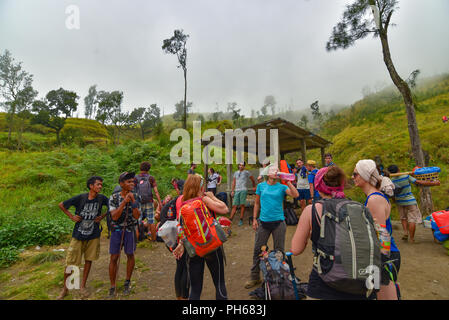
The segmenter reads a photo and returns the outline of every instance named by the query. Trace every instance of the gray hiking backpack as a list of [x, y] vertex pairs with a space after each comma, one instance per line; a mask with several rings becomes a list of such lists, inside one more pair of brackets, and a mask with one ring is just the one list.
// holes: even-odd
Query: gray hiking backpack
[[323, 206], [323, 211], [320, 226], [318, 224], [319, 217], [313, 202], [312, 215], [312, 237], [314, 257], [314, 267], [323, 281], [329, 286], [339, 291], [351, 294], [369, 296], [373, 291], [368, 288], [367, 282], [368, 276], [373, 275], [368, 281], [380, 283], [381, 258], [380, 245], [374, 225], [374, 221], [370, 212], [363, 204], [347, 199], [328, 199], [319, 201]]
[[150, 182], [150, 177], [152, 176], [147, 175], [143, 176], [139, 175], [136, 175], [137, 183], [135, 189], [138, 195], [140, 196], [141, 202], [143, 204], [151, 202], [152, 198], [152, 186]]

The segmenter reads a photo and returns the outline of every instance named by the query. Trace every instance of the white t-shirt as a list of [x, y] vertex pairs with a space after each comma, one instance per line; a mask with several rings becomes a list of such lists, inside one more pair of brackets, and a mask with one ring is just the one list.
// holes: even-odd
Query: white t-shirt
[[215, 173], [211, 175], [210, 174], [208, 178], [212, 181], [208, 181], [207, 188], [216, 188], [217, 186], [218, 181], [219, 177], [220, 176], [216, 173]]
[[302, 170], [298, 170], [297, 175], [297, 189], [309, 189], [309, 185], [308, 178], [307, 173], [305, 178], [303, 178], [301, 177], [300, 172]]

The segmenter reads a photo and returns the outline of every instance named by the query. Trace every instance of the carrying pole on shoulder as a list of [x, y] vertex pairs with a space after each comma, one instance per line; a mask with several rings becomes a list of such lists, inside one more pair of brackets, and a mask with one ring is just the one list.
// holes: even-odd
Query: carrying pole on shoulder
[[289, 266], [291, 278], [292, 283], [295, 295], [296, 300], [300, 300], [297, 285], [296, 278], [293, 265], [292, 258], [292, 252], [286, 252], [287, 260]]

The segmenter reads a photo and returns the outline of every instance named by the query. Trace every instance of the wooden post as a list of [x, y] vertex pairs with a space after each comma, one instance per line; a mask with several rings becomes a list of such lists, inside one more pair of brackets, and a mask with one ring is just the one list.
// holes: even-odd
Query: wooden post
[[302, 139], [301, 141], [302, 145], [301, 147], [302, 159], [305, 164], [307, 162], [306, 151], [307, 151], [306, 148], [306, 143], [305, 139]]
[[321, 149], [321, 153], [322, 167], [325, 167], [325, 159], [324, 154], [325, 156], [325, 148], [323, 147], [319, 148]]
[[209, 156], [208, 151], [209, 153], [208, 145], [206, 145], [205, 148], [205, 153], [206, 153], [205, 157], [204, 174], [204, 178], [206, 182], [206, 188], [205, 188], [207, 192], [207, 186], [208, 170], [208, 154]]
[[228, 207], [231, 207], [232, 202], [231, 201], [231, 195], [230, 197], [231, 192], [233, 176], [232, 175], [232, 164], [227, 164], [227, 191], [226, 189], [228, 204], [227, 202]]

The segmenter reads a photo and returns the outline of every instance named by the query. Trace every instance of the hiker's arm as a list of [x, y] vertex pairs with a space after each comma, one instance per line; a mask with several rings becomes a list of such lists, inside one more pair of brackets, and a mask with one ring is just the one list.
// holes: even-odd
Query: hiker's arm
[[290, 251], [296, 256], [304, 252], [310, 237], [311, 229], [311, 215], [312, 205], [308, 205], [304, 210], [300, 217], [296, 230], [291, 242], [291, 247]]
[[233, 197], [234, 192], [236, 183], [236, 179], [234, 176], [231, 189], [231, 197]]
[[294, 199], [300, 196], [297, 190], [290, 181], [287, 181], [288, 190], [287, 188], [286, 193], [286, 194], [294, 198]]
[[158, 190], [156, 186], [153, 189], [155, 194], [158, 201], [159, 208], [162, 208], [162, 204]]
[[139, 219], [141, 214], [140, 209], [141, 208], [139, 200], [136, 200], [133, 193], [129, 193], [130, 200], [130, 204], [133, 210], [132, 209], [132, 214], [134, 218], [135, 219]]
[[73, 222], [80, 222], [82, 219], [82, 217], [77, 215], [72, 214], [69, 210], [64, 207], [63, 202], [60, 202], [58, 206]]
[[416, 185], [423, 186], [428, 186], [426, 187], [435, 186], [440, 186], [440, 182], [439, 180], [435, 181], [428, 181], [420, 180], [416, 180], [415, 183]]
[[254, 202], [253, 219], [253, 229], [256, 231], [258, 227], [258, 224], [257, 219], [259, 215], [260, 207], [260, 195], [256, 194], [255, 203]]
[[216, 213], [221, 214], [226, 214], [230, 211], [229, 210], [226, 204], [218, 199], [212, 195], [211, 196], [211, 192], [206, 192], [207, 195], [203, 197], [203, 201], [209, 209]]
[[115, 209], [110, 212], [112, 220], [117, 221], [120, 217], [123, 212], [124, 209], [128, 202], [130, 201], [128, 196], [126, 196], [124, 200], [124, 201], [121, 202], [118, 208]]

